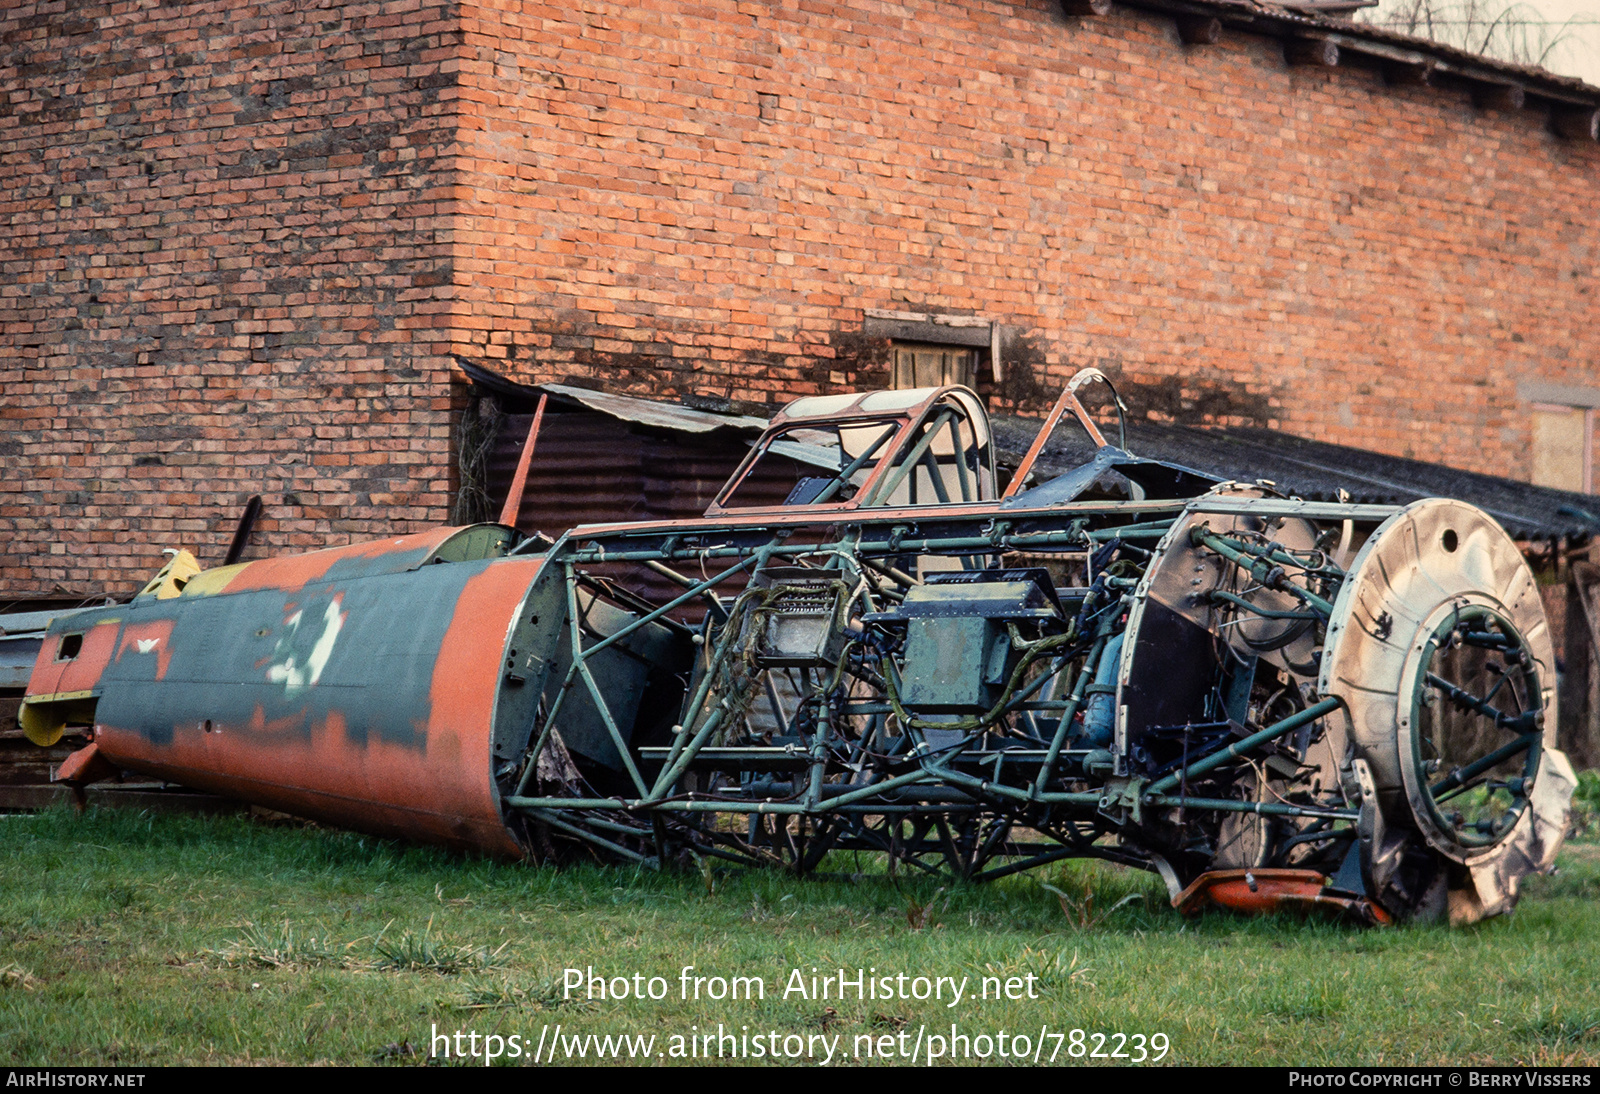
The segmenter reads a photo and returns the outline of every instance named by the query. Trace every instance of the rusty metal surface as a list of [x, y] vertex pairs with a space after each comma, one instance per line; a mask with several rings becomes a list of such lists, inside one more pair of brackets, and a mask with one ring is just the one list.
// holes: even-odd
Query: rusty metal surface
[[[502, 656], [515, 614], [542, 561], [536, 558], [427, 563], [460, 530], [439, 531], [246, 564], [218, 573], [220, 588], [164, 600], [149, 597], [59, 621], [46, 640], [28, 699], [85, 693], [95, 695], [94, 746], [105, 761], [158, 778], [376, 834], [412, 837], [506, 855], [521, 853], [501, 819], [490, 756]], [[83, 636], [75, 657], [58, 659], [63, 642], [76, 632]]]
[[[580, 443], [660, 490], [629, 487], [645, 520], [583, 525], [551, 542], [499, 525], [468, 526], [199, 572], [183, 552], [132, 602], [52, 623], [21, 716], [31, 739], [49, 745], [69, 729], [93, 727], [77, 778], [107, 763], [338, 824], [506, 855], [589, 855], [653, 866], [713, 856], [810, 872], [835, 850], [882, 854], [907, 868], [981, 881], [1078, 855], [1160, 871], [1178, 900], [1254, 911], [1294, 907], [1382, 919], [1468, 919], [1509, 910], [1521, 878], [1548, 865], [1560, 843], [1572, 776], [1544, 729], [1554, 675], [1542, 604], [1516, 547], [1485, 513], [1442, 499], [1404, 508], [1305, 501], [1209, 480], [1102, 445], [1141, 488], [1095, 497], [1097, 465], [1001, 500], [971, 477], [989, 470], [983, 409], [970, 392], [944, 389], [805, 400], [778, 417], [719, 498], [759, 467], [777, 467], [767, 490], [803, 474], [782, 502], [698, 515], [678, 485], [705, 473], [660, 456], [661, 440], [726, 461], [726, 446], [571, 405], [550, 412], [527, 495], [571, 523], [588, 507], [620, 508], [604, 469], [581, 484], [564, 479], [562, 462]], [[793, 426], [837, 428], [823, 475], [765, 457]], [[938, 504], [913, 504], [897, 485], [924, 467]]]
[[[523, 531], [557, 537], [576, 525], [624, 520], [638, 522], [698, 520], [749, 451], [746, 436], [731, 431], [709, 435], [639, 431], [614, 416], [552, 402], [541, 425], [537, 458], [531, 462], [515, 526]], [[499, 504], [509, 489], [533, 415], [513, 413], [503, 416], [489, 460], [488, 496]], [[680, 587], [657, 573], [622, 573], [602, 565], [593, 571], [626, 580], [632, 590], [650, 598], [671, 597]], [[795, 469], [787, 480], [771, 475], [747, 484], [772, 506], [780, 505], [799, 473]]]
[[1196, 915], [1213, 906], [1246, 915], [1265, 915], [1285, 912], [1348, 919], [1371, 925], [1389, 924], [1392, 919], [1381, 907], [1358, 895], [1329, 888], [1327, 877], [1314, 870], [1254, 868], [1206, 872], [1172, 899], [1173, 906], [1184, 915]]

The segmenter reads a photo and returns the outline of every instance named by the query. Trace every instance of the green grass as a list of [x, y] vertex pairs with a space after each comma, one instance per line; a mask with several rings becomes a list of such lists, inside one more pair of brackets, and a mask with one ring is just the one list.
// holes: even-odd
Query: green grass
[[[1169, 909], [1159, 883], [1142, 874], [1081, 862], [980, 888], [870, 875], [803, 880], [737, 870], [659, 874], [615, 867], [537, 868], [478, 860], [321, 829], [263, 825], [246, 819], [61, 812], [0, 818], [0, 1058], [10, 1064], [427, 1063], [432, 1028], [529, 1037], [560, 1022], [565, 1033], [673, 1035], [711, 1026], [841, 1037], [846, 1052], [857, 1035], [947, 1030], [953, 1020], [968, 1034], [1055, 1029], [1168, 1035], [1175, 1063], [1326, 1064], [1596, 1063], [1600, 1052], [1600, 846], [1570, 845], [1555, 877], [1531, 879], [1516, 915], [1467, 928], [1362, 929], [1284, 919], [1248, 920], [1217, 914], [1186, 922]], [[965, 1001], [954, 1010], [932, 1001], [782, 998], [792, 968], [961, 976], [1036, 977], [1040, 999]], [[672, 989], [664, 1001], [565, 998], [563, 969], [590, 966], [606, 976], [661, 976]], [[682, 965], [707, 975], [763, 977], [765, 1001], [685, 1001], [677, 997]], [[851, 870], [852, 858], [835, 856], [831, 868]]]

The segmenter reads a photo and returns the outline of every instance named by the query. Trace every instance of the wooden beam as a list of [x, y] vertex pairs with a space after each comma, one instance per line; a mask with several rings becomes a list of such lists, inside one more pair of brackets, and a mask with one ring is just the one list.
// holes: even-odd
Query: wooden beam
[[1593, 106], [1585, 107], [1554, 107], [1551, 112], [1551, 126], [1558, 134], [1567, 139], [1594, 141], [1600, 138], [1600, 109]]
[[1112, 6], [1111, 0], [1061, 0], [1062, 8], [1065, 13], [1070, 16], [1104, 16], [1110, 13]]
[[1525, 101], [1525, 91], [1519, 84], [1476, 84], [1473, 90], [1473, 103], [1480, 109], [1503, 111], [1516, 111], [1523, 108]]
[[539, 433], [548, 397], [546, 393], [541, 393], [529, 431], [519, 458], [519, 462], [500, 515], [499, 523], [511, 527], [516, 527], [525, 485], [529, 470], [531, 459]]
[[1402, 63], [1394, 62], [1386, 63], [1381, 67], [1386, 83], [1392, 86], [1424, 86], [1429, 85], [1435, 66], [1431, 60], [1417, 63]]
[[1176, 18], [1177, 29], [1182, 43], [1194, 45], [1210, 45], [1219, 41], [1222, 28], [1221, 21], [1214, 17], [1181, 15]]
[[1323, 67], [1336, 67], [1339, 59], [1339, 47], [1330, 40], [1319, 38], [1290, 38], [1284, 42], [1284, 55], [1289, 65], [1301, 65]]

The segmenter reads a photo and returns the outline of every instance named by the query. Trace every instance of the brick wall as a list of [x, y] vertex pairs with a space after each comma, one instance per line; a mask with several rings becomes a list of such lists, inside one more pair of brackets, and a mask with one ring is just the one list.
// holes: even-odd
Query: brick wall
[[1289, 67], [1277, 40], [1227, 32], [1216, 46], [1183, 46], [1170, 20], [1119, 8], [1108, 18], [1068, 19], [1053, 0], [769, 1], [278, 3], [211, 3], [23, 6], [0, 13], [0, 310], [6, 486], [0, 497], [0, 587], [133, 583], [168, 542], [204, 543], [215, 558], [247, 493], [266, 493], [270, 518], [259, 548], [328, 542], [444, 518], [449, 484], [449, 351], [490, 360], [522, 379], [573, 379], [641, 393], [706, 393], [761, 400], [886, 382], [885, 344], [863, 335], [864, 308], [986, 315], [1007, 325], [1001, 405], [1037, 407], [1081, 364], [1105, 367], [1135, 406], [1178, 419], [1253, 423], [1492, 473], [1526, 477], [1529, 427], [1517, 383], [1596, 384], [1600, 146], [1553, 137], [1539, 111], [1477, 111], [1462, 91], [1387, 85], [1375, 71]]
[[475, 303], [471, 350], [536, 378], [576, 375], [642, 391], [661, 386], [757, 399], [887, 379], [882, 348], [860, 338], [864, 307], [992, 315], [1010, 326], [1011, 377], [999, 401], [1038, 406], [1076, 367], [1094, 363], [1121, 377], [1135, 404], [1182, 418], [1245, 421], [1495, 473], [1525, 475], [1528, 431], [1517, 380], [1579, 384], [1596, 379], [1600, 275], [1600, 153], [1551, 135], [1540, 111], [1476, 111], [1465, 92], [1387, 86], [1377, 71], [1290, 68], [1278, 40], [1227, 33], [1216, 46], [1183, 46], [1170, 19], [1120, 9], [1105, 19], [1066, 18], [1053, 0], [770, 3], [741, 0], [568, 5], [512, 0], [473, 9], [465, 25], [463, 152], [475, 161], [456, 278]]
[[450, 60], [459, 39], [451, 4], [433, 0], [136, 3], [9, 3], [0, 10], [0, 450], [6, 470], [0, 505], [0, 589], [131, 589], [162, 562], [161, 548], [189, 546], [207, 563], [219, 561], [248, 495], [267, 496], [262, 539], [271, 546], [313, 546], [435, 522], [447, 503], [449, 389], [445, 378], [451, 258], [443, 208], [454, 180]]

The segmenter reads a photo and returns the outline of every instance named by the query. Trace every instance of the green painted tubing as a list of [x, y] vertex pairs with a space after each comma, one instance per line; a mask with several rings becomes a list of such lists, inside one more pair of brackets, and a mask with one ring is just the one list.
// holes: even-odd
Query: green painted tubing
[[[1247, 570], [1259, 580], [1272, 568], [1253, 555], [1235, 548], [1231, 542], [1201, 526], [1196, 528], [1194, 534], [1196, 539], [1205, 546]], [[1290, 582], [1280, 591], [1286, 591], [1316, 608], [1326, 615], [1331, 616], [1333, 609], [1332, 603]]]
[[840, 470], [824, 491], [809, 504], [815, 505], [827, 502], [847, 484], [852, 476], [891, 438], [897, 434], [898, 430], [890, 427], [866, 450], [848, 465]]
[[[853, 551], [891, 555], [919, 552], [1004, 549], [1037, 546], [1082, 544], [1086, 534], [1076, 531], [1034, 532], [989, 536], [952, 537], [936, 539], [904, 539], [891, 548], [888, 539], [821, 545], [797, 545], [771, 549], [774, 557], [791, 557], [835, 552], [847, 546]], [[563, 561], [581, 563], [640, 561], [697, 561], [703, 559], [736, 557], [753, 552], [754, 548], [720, 546], [702, 551], [672, 551], [652, 550], [604, 552], [581, 550], [566, 556]], [[1165, 506], [1157, 504], [1147, 508], [1159, 509]]]
[[1143, 800], [1144, 805], [1187, 808], [1212, 811], [1238, 812], [1265, 815], [1302, 817], [1353, 821], [1358, 819], [1359, 813], [1351, 811], [1322, 809], [1314, 806], [1299, 806], [1286, 803], [1264, 802], [1249, 802], [1230, 799], [1196, 798], [1175, 795], [1151, 794]]
[[1452, 703], [1493, 719], [1499, 728], [1517, 730], [1527, 735], [1536, 727], [1539, 710], [1526, 711], [1514, 718], [1476, 696], [1452, 684], [1430, 671], [1426, 676], [1427, 683], [1445, 694]]
[[1429, 787], [1429, 795], [1435, 798], [1440, 794], [1462, 784], [1517, 754], [1530, 748], [1542, 741], [1542, 733], [1530, 732], [1522, 735], [1464, 767], [1456, 769], [1438, 783]]
[[[733, 611], [740, 607], [741, 594], [731, 605], [728, 618], [719, 637], [717, 647], [711, 656], [707, 671], [684, 713], [681, 725], [687, 728], [697, 720], [714, 685], [732, 641], [742, 627], [742, 622], [733, 618]], [[685, 738], [680, 734], [674, 742], [665, 767], [678, 767]], [[671, 781], [663, 781], [668, 771], [664, 768], [648, 796], [661, 797], [671, 785]], [[766, 565], [774, 546], [769, 544], [757, 550], [751, 560], [756, 561], [758, 569]], [[697, 734], [696, 740], [703, 739]]]
[[1315, 619], [1320, 617], [1308, 613], [1271, 610], [1262, 608], [1237, 595], [1219, 590], [1215, 590], [1209, 595], [1212, 599], [1234, 604], [1266, 619], [1289, 619], [1294, 620]]
[[1340, 707], [1340, 699], [1329, 697], [1262, 730], [1238, 741], [1189, 765], [1184, 770], [1170, 774], [1150, 785], [1146, 793], [1159, 794], [1178, 785], [1182, 780], [1196, 778], [1243, 754], [1330, 713]]
[[585, 660], [663, 616], [674, 609], [706, 592], [719, 583], [749, 567], [759, 557], [759, 552], [715, 577], [701, 582], [667, 604], [655, 609], [597, 643], [582, 650], [578, 659]]
[[1160, 527], [1136, 527], [1099, 529], [1085, 533], [1089, 539], [1100, 541], [1114, 539], [1158, 539], [1167, 534], [1170, 529], [1170, 524]]
[[892, 476], [881, 485], [875, 487], [870, 498], [861, 502], [861, 507], [873, 506], [878, 498], [892, 494], [899, 485], [921, 460], [923, 455], [931, 446], [939, 429], [954, 416], [954, 411], [944, 407], [930, 419], [923, 435], [898, 466], [892, 470]]
[[[655, 803], [629, 802], [619, 799], [579, 799], [507, 797], [503, 803], [509, 808], [526, 811], [553, 809], [604, 810], [627, 811], [639, 806], [662, 811], [722, 812], [800, 815], [815, 811], [796, 803], [706, 801], [688, 801]], [[1145, 804], [1160, 807], [1181, 807], [1205, 810], [1355, 821], [1359, 815], [1355, 812], [1323, 809], [1282, 803], [1256, 803], [1225, 799], [1200, 798], [1155, 794], [1145, 798]], [[890, 788], [887, 782], [829, 800], [828, 806], [871, 814], [877, 811], [909, 812], [920, 809], [970, 811], [981, 803], [968, 806], [876, 803], [857, 805], [865, 796], [862, 791], [880, 791]], [[970, 779], [972, 785], [1011, 791], [1007, 796], [1036, 801], [1041, 804], [1098, 805], [1103, 796], [1098, 793], [1073, 793], [1045, 794], [1032, 800], [1022, 791]]]
[[538, 738], [531, 749], [525, 755], [531, 759], [518, 783], [517, 794], [523, 794], [536, 771], [537, 757], [541, 754], [556, 723], [555, 718], [562, 708], [568, 693], [577, 679], [576, 662], [570, 669], [557, 697], [546, 716]]
[[1045, 785], [1053, 774], [1059, 756], [1070, 733], [1072, 720], [1080, 707], [1089, 682], [1097, 670], [1100, 659], [1110, 638], [1110, 634], [1102, 633], [1097, 636], [1088, 656], [1080, 668], [1072, 693], [1059, 721], [1058, 726], [1034, 785], [1034, 793], [1043, 793]]
[[829, 807], [845, 806], [860, 801], [869, 799], [873, 796], [903, 786], [929, 782], [928, 774], [919, 770], [841, 794], [828, 800]]
[[597, 709], [628, 773], [639, 793], [644, 796], [649, 792], [632, 758], [628, 742], [622, 734], [598, 685], [588, 667], [581, 641], [581, 619], [577, 601], [576, 583], [569, 565], [565, 569], [568, 610], [570, 614], [571, 642], [575, 654], [573, 664], [590, 692]]
[[631, 779], [641, 795], [647, 795], [649, 791], [633, 759], [629, 743], [623, 736], [596, 681], [587, 666], [586, 662], [580, 659], [576, 662], [598, 710], [602, 717], [608, 732]]
[[532, 814], [540, 821], [643, 865], [655, 865], [654, 860], [581, 828], [533, 809]]
[[719, 705], [704, 721], [692, 740], [684, 747], [670, 767], [662, 772], [648, 796], [652, 799], [659, 799], [664, 795], [683, 773], [698, 751], [722, 721], [726, 707]]
[[951, 770], [933, 763], [926, 763], [923, 768], [943, 781], [982, 794], [994, 794], [1014, 800], [1033, 803], [1075, 805], [1098, 805], [1102, 796], [1100, 792], [1076, 793], [1038, 793], [992, 782]]

